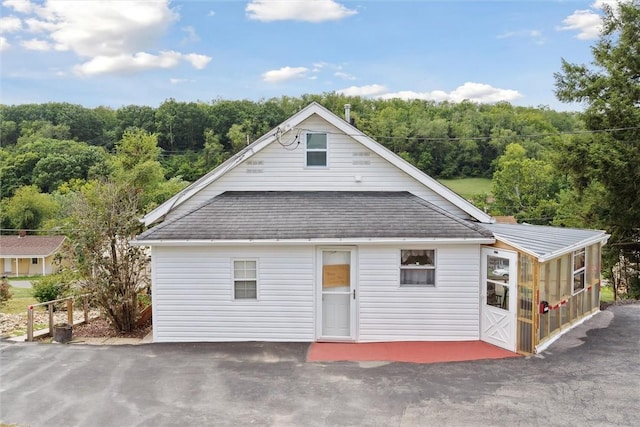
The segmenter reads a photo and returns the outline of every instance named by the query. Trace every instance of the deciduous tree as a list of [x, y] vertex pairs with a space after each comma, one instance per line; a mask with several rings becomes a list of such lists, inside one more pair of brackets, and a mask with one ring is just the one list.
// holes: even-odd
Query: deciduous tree
[[[582, 103], [587, 107], [582, 115], [588, 129], [595, 131], [587, 145], [576, 139], [576, 146], [585, 153], [580, 162], [571, 153], [573, 148], [570, 144], [562, 147], [568, 162], [560, 162], [559, 166], [572, 175], [578, 189], [589, 188], [591, 181], [597, 181], [603, 188], [601, 204], [604, 208], [597, 213], [611, 234], [610, 243], [605, 247], [610, 267], [622, 257], [640, 267], [640, 29], [640, 0], [633, 0], [604, 7], [603, 28], [599, 39], [592, 48], [593, 58], [591, 65], [575, 64], [563, 60], [561, 72], [555, 74], [557, 96], [561, 101]], [[636, 288], [635, 293], [640, 296], [640, 268], [635, 267], [635, 275], [630, 281]]]
[[73, 267], [80, 273], [82, 287], [93, 294], [96, 301], [104, 311], [116, 331], [124, 332], [132, 330], [137, 319], [137, 296], [146, 290], [149, 284], [148, 256], [143, 248], [130, 246], [129, 241], [143, 230], [139, 218], [139, 192], [128, 186], [112, 182], [94, 182], [85, 186], [73, 207], [71, 218], [72, 230], [68, 255]]

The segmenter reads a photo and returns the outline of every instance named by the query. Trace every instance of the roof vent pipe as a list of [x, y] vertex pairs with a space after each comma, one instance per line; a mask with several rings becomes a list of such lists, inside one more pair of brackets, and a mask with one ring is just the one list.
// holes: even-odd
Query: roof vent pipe
[[350, 110], [351, 106], [350, 104], [346, 104], [344, 105], [345, 113], [345, 120], [347, 123], [351, 123]]

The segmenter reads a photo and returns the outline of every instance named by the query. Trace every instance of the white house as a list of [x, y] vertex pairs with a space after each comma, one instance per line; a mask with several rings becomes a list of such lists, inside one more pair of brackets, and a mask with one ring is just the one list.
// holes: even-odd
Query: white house
[[[313, 103], [145, 216], [146, 225], [156, 225], [137, 237], [131, 244], [151, 246], [152, 259], [153, 335], [155, 342], [198, 341], [449, 341], [484, 340], [516, 352], [531, 353], [540, 342], [538, 304], [523, 278], [542, 262], [527, 244], [513, 245], [512, 233], [492, 231], [492, 218], [317, 103]], [[563, 250], [545, 247], [546, 228], [528, 226], [527, 231], [537, 231], [542, 251], [551, 250], [559, 257], [594, 244], [598, 247], [607, 240], [603, 232], [584, 230], [566, 236], [559, 244]], [[547, 339], [566, 329], [572, 322], [597, 310], [591, 305], [542, 338]], [[593, 285], [585, 294], [593, 301]]]

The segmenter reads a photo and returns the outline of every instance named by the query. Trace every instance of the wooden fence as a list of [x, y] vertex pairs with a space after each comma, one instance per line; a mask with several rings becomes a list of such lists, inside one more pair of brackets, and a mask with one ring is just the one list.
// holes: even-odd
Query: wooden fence
[[[34, 335], [34, 308], [41, 306], [47, 306], [49, 318], [49, 335], [53, 336], [54, 324], [54, 304], [61, 303], [66, 301], [67, 315], [67, 322], [69, 325], [73, 325], [73, 304], [76, 297], [67, 297], [64, 298], [31, 305], [27, 309], [27, 316], [28, 320], [27, 325], [27, 337], [26, 341], [30, 342], [33, 341]], [[82, 298], [84, 317], [84, 323], [89, 322], [89, 317], [88, 300], [89, 294], [84, 294], [76, 298]]]

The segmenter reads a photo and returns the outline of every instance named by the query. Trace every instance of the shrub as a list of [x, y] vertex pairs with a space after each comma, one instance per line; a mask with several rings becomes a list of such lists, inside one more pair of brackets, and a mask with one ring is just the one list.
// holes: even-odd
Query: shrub
[[59, 275], [51, 275], [40, 278], [32, 283], [33, 291], [33, 297], [41, 303], [58, 299], [63, 298], [69, 289], [69, 285], [64, 282], [63, 278]]
[[3, 275], [0, 285], [0, 303], [3, 303], [9, 300], [12, 296], [12, 295], [9, 290], [9, 285], [7, 279]]

